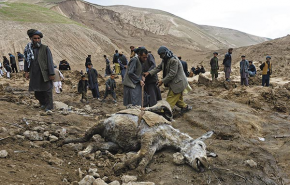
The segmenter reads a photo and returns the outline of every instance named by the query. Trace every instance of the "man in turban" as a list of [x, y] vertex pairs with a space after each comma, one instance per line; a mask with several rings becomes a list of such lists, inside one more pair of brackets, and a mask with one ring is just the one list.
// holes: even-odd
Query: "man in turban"
[[25, 48], [24, 53], [25, 60], [24, 67], [25, 75], [26, 79], [30, 79], [29, 86], [29, 91], [34, 91], [35, 97], [39, 102], [42, 109], [45, 109], [46, 113], [48, 114], [52, 113], [53, 105], [53, 98], [52, 94], [54, 75], [55, 75], [54, 71], [54, 67], [52, 55], [50, 49], [45, 45], [41, 44], [41, 39], [43, 38], [43, 34], [39, 31], [34, 29], [29, 29], [27, 33], [31, 41]]
[[158, 66], [148, 72], [143, 73], [145, 76], [157, 74], [158, 72], [163, 71], [163, 79], [158, 81], [158, 86], [161, 86], [163, 84], [167, 87], [169, 87], [169, 90], [166, 101], [170, 104], [171, 108], [173, 109], [175, 105], [180, 108], [181, 108], [181, 113], [185, 113], [193, 108], [189, 106], [183, 101], [183, 91], [187, 88], [188, 84], [188, 82], [184, 72], [183, 67], [181, 63], [177, 57], [173, 55], [173, 54], [169, 49], [164, 46], [161, 46], [158, 50], [158, 54], [159, 54], [162, 61]]

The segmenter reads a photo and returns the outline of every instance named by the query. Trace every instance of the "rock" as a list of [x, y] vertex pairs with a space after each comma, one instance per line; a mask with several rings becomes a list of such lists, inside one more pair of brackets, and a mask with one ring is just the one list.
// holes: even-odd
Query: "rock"
[[41, 134], [36, 131], [25, 131], [23, 134], [25, 137], [32, 141], [42, 141], [43, 139], [43, 134]]
[[98, 169], [96, 168], [90, 168], [88, 172], [89, 174], [90, 175], [91, 175], [96, 178], [99, 178], [101, 176], [97, 173]]
[[70, 184], [71, 185], [78, 185], [80, 184], [76, 181], [75, 181]]
[[122, 185], [155, 185], [155, 183], [151, 182], [131, 182], [127, 183], [123, 183]]
[[50, 135], [49, 137], [49, 141], [52, 142], [58, 141], [58, 137], [54, 136], [55, 135]]
[[122, 182], [125, 183], [132, 182], [136, 182], [137, 180], [137, 176], [135, 176], [123, 175], [121, 178]]
[[8, 152], [5, 150], [1, 150], [0, 153], [0, 158], [6, 158], [8, 156]]
[[83, 108], [87, 113], [91, 113], [92, 111], [92, 109], [90, 105], [85, 105]]
[[105, 181], [99, 178], [97, 179], [93, 182], [93, 185], [108, 185]]
[[4, 133], [8, 131], [5, 127], [1, 127], [0, 129], [0, 133]]
[[20, 135], [16, 135], [15, 138], [17, 139], [24, 140], [25, 138], [25, 136]]
[[47, 162], [52, 165], [62, 166], [62, 165], [64, 161], [56, 157], [52, 156], [52, 154], [51, 154], [46, 151], [44, 152], [42, 152], [41, 155], [43, 159]]
[[211, 86], [211, 80], [205, 77], [204, 75], [200, 74], [198, 79], [198, 83], [201, 84], [208, 86]]
[[59, 110], [68, 109], [68, 105], [62, 102], [56, 101], [53, 102], [55, 109]]
[[253, 168], [257, 167], [257, 163], [255, 161], [251, 160], [247, 160], [246, 159], [245, 164]]
[[78, 175], [80, 179], [83, 178], [84, 173], [82, 172], [80, 168], [79, 167], [77, 171], [77, 175]]
[[73, 144], [75, 143], [70, 143], [65, 145], [62, 147], [70, 150], [79, 151], [83, 150], [83, 144], [81, 143]]
[[173, 156], [173, 162], [178, 165], [184, 164], [185, 163], [184, 158], [184, 157], [181, 153], [177, 152], [178, 153], [174, 153]]
[[49, 137], [50, 135], [51, 134], [47, 131], [46, 131], [43, 133], [44, 137]]
[[86, 175], [79, 183], [79, 185], [92, 185], [94, 183], [95, 179], [94, 177], [90, 175]]
[[43, 126], [37, 126], [31, 129], [34, 131], [43, 132], [45, 129]]
[[109, 183], [109, 185], [119, 185], [121, 184], [117, 181], [112, 181], [114, 182]]

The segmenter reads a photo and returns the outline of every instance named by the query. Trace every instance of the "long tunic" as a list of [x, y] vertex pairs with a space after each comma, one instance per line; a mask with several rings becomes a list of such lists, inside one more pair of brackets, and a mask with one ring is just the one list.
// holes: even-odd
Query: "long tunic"
[[[44, 78], [43, 78], [39, 64], [38, 59], [39, 48], [35, 48], [33, 49], [34, 57], [35, 59], [32, 61], [31, 62], [29, 70], [30, 76], [29, 91], [47, 91], [51, 89], [52, 89], [53, 85], [51, 80], [44, 82]], [[48, 74], [50, 75], [54, 75], [54, 68], [52, 55], [50, 50], [47, 46], [46, 53], [47, 51], [47, 58], [48, 64], [47, 62], [48, 68]]]

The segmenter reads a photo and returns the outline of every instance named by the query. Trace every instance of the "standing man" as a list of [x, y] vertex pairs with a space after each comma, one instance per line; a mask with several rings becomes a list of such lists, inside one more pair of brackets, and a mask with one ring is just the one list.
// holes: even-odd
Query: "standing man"
[[112, 75], [112, 72], [110, 66], [110, 62], [106, 55], [104, 55], [104, 56], [106, 63], [105, 76], [109, 76], [111, 73]]
[[158, 72], [163, 71], [163, 79], [158, 81], [158, 86], [162, 86], [160, 85], [164, 84], [164, 86], [169, 87], [169, 90], [166, 101], [170, 104], [171, 108], [173, 109], [175, 105], [181, 108], [181, 113], [185, 113], [193, 108], [189, 106], [183, 101], [183, 92], [186, 88], [188, 86], [188, 82], [183, 70], [182, 64], [181, 63], [177, 57], [173, 55], [173, 54], [169, 49], [164, 46], [161, 46], [158, 50], [158, 54], [159, 54], [162, 61], [158, 66], [148, 72], [144, 73], [145, 76], [157, 74]]
[[135, 48], [134, 46], [130, 46], [131, 54], [130, 55], [130, 59], [134, 57], [135, 55], [136, 57]]
[[252, 61], [249, 61], [249, 69], [248, 70], [250, 77], [254, 77], [256, 74], [256, 68]]
[[17, 52], [18, 59], [19, 71], [23, 71], [24, 69], [24, 55], [19, 52]]
[[16, 72], [17, 74], [18, 72], [16, 62], [15, 56], [10, 53], [8, 54], [10, 57], [10, 62], [12, 70], [12, 73]]
[[181, 56], [178, 57], [178, 58], [180, 61], [183, 67], [184, 72], [187, 78], [188, 76], [189, 78], [188, 66], [186, 62], [182, 60], [181, 61]]
[[59, 94], [60, 94], [61, 91], [62, 93], [62, 82], [60, 81], [64, 80], [64, 77], [62, 73], [58, 70], [56, 64], [54, 67], [55, 77], [53, 81], [53, 82], [55, 89], [56, 93]]
[[[149, 96], [149, 104], [143, 106], [147, 106], [151, 107], [157, 104], [157, 101], [162, 100], [161, 93], [159, 87], [157, 86], [158, 78], [157, 74], [153, 74], [155, 75], [148, 75], [145, 79], [145, 83], [144, 90]], [[146, 61], [143, 63], [142, 64], [143, 73], [147, 72], [155, 68], [156, 66], [155, 60], [154, 56], [150, 53], [148, 53], [148, 57]], [[137, 53], [139, 52], [138, 48], [134, 51]]]
[[87, 71], [88, 77], [88, 81], [89, 87], [92, 92], [93, 96], [93, 98], [98, 98], [96, 99], [101, 100], [100, 97], [98, 83], [98, 75], [97, 70], [93, 68], [92, 63], [88, 63], [88, 73]]
[[219, 65], [218, 64], [218, 57], [217, 59], [218, 53], [216, 52], [213, 53], [214, 57], [211, 59], [210, 63], [211, 69], [212, 81], [217, 80], [218, 76]]
[[119, 53], [118, 62], [120, 66], [121, 74], [122, 78], [122, 82], [123, 82], [125, 73], [127, 68], [128, 63], [127, 59], [124, 54], [125, 53], [121, 52]]
[[113, 63], [115, 66], [115, 72], [118, 76], [120, 73], [120, 66], [118, 62], [119, 55], [118, 50], [115, 50], [115, 54], [113, 56]]
[[249, 62], [245, 59], [245, 55], [243, 55], [241, 56], [242, 60], [240, 63], [240, 69], [241, 81], [241, 85], [249, 86], [248, 85], [248, 74]]
[[230, 82], [228, 81], [230, 81], [231, 65], [232, 59], [231, 55], [232, 55], [233, 48], [229, 48], [228, 50], [228, 54], [227, 52], [223, 61], [225, 75], [226, 81]]
[[260, 67], [262, 71], [262, 86], [265, 86], [265, 84], [268, 88], [270, 80], [270, 76], [272, 73], [272, 63], [270, 62], [271, 58], [272, 57], [268, 56], [266, 58], [266, 62], [263, 63]]
[[85, 66], [86, 68], [86, 72], [88, 72], [88, 68], [89, 70], [88, 65], [89, 63], [93, 63], [91, 61], [91, 55], [87, 55], [89, 56], [86, 58]]
[[148, 52], [143, 46], [138, 52], [138, 56], [133, 57], [130, 61], [127, 67], [126, 73], [125, 74], [123, 83], [124, 87], [124, 93], [123, 102], [124, 106], [132, 105], [135, 106], [141, 106], [142, 104], [142, 88], [145, 84], [142, 78], [142, 63], [140, 62], [145, 62], [147, 59]]
[[26, 79], [30, 79], [29, 86], [29, 91], [34, 91], [35, 97], [39, 102], [42, 109], [45, 109], [46, 113], [51, 114], [53, 107], [53, 101], [52, 90], [53, 86], [52, 82], [54, 79], [54, 68], [52, 56], [50, 49], [45, 45], [41, 44], [41, 39], [43, 38], [43, 34], [39, 31], [34, 29], [31, 29], [26, 32], [31, 40], [25, 48], [24, 53], [25, 60], [24, 67], [25, 75]]

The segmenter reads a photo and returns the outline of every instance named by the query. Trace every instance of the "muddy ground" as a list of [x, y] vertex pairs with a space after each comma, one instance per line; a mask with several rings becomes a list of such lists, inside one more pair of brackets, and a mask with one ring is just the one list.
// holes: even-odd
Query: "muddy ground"
[[[202, 75], [199, 80], [190, 82], [193, 89], [189, 94], [185, 95], [185, 101], [193, 106], [193, 110], [182, 116], [176, 113], [173, 126], [195, 138], [210, 130], [214, 130], [216, 134], [205, 142], [209, 151], [217, 154], [218, 158], [210, 158], [210, 169], [202, 173], [197, 172], [187, 165], [174, 165], [172, 154], [177, 152], [170, 148], [157, 152], [146, 170], [146, 174], [138, 177], [138, 181], [148, 181], [153, 182], [157, 185], [218, 184], [290, 184], [290, 118], [289, 114], [290, 108], [290, 84], [273, 84], [268, 88], [259, 87], [259, 76], [251, 80], [251, 87], [241, 87], [238, 82], [225, 83], [222, 78], [217, 82], [213, 83]], [[117, 155], [111, 155], [107, 153], [97, 153], [93, 155], [82, 157], [78, 156], [78, 151], [82, 150], [88, 143], [59, 147], [47, 133], [58, 138], [67, 137], [78, 137], [98, 121], [107, 117], [111, 114], [123, 109], [122, 102], [122, 86], [118, 78], [118, 103], [114, 104], [111, 99], [103, 103], [92, 99], [91, 93], [88, 91], [90, 109], [84, 108], [85, 104], [79, 101], [81, 96], [77, 92], [77, 84], [80, 75], [76, 72], [66, 72], [62, 94], [54, 94], [54, 100], [65, 103], [70, 106], [68, 112], [55, 110], [52, 115], [44, 115], [42, 110], [36, 107], [37, 102], [32, 94], [28, 92], [28, 82], [19, 74], [9, 79], [0, 78], [0, 150], [7, 150], [8, 156], [0, 159], [0, 184], [70, 184], [75, 181], [80, 181], [82, 177], [88, 173], [89, 168], [98, 168], [98, 172], [101, 178], [106, 176], [105, 181], [109, 183], [115, 180], [119, 181], [123, 174], [138, 175], [134, 170], [125, 170], [117, 174], [111, 169], [123, 154], [121, 150]], [[34, 131], [44, 136], [42, 141], [32, 141], [23, 136], [25, 131]], [[100, 89], [102, 96], [104, 93], [104, 80], [100, 80]], [[163, 97], [166, 97], [166, 89], [163, 89]], [[79, 169], [84, 175], [78, 173]], [[95, 140], [100, 141], [96, 136]]]

